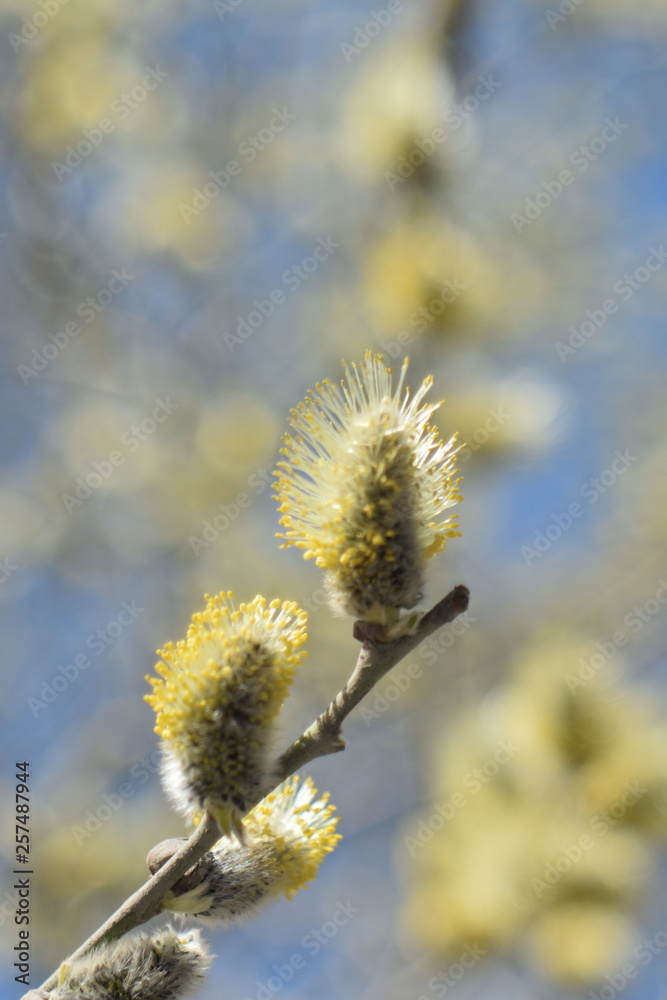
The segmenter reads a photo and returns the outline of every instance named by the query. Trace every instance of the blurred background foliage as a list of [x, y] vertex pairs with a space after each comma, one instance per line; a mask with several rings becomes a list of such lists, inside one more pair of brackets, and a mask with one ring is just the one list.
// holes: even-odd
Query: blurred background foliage
[[[285, 742], [307, 725], [347, 676], [356, 655], [349, 622], [330, 617], [316, 568], [279, 549], [270, 483], [288, 411], [313, 384], [372, 347], [396, 363], [411, 355], [411, 385], [431, 371], [446, 403], [436, 415], [443, 434], [461, 433], [464, 502], [459, 509], [462, 534], [435, 563], [426, 603], [462, 580], [472, 589], [471, 612], [396, 669], [347, 728], [349, 751], [310, 769], [341, 811], [344, 839], [310, 891], [212, 942], [219, 959], [203, 997], [458, 997], [664, 996], [667, 951], [664, 844], [667, 786], [664, 649], [667, 554], [665, 419], [665, 125], [667, 3], [600, 0], [393, 0], [392, 4], [155, 0], [2, 0], [0, 245], [3, 319], [0, 545], [4, 659], [3, 792], [11, 795], [13, 759], [32, 761], [35, 984], [144, 879], [143, 856], [157, 840], [183, 832], [160, 795], [150, 708], [141, 701], [156, 647], [181, 636], [206, 591], [298, 599], [310, 612], [310, 654], [284, 716]], [[5, 890], [0, 918], [12, 937], [11, 892]], [[305, 966], [289, 978], [279, 973], [296, 953]], [[13, 843], [10, 811], [5, 812], [3, 846]]]

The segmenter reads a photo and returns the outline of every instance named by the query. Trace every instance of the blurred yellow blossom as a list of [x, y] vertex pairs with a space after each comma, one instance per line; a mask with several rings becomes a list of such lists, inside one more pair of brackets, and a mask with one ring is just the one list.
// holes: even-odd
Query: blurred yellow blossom
[[547, 975], [565, 982], [593, 982], [613, 968], [632, 943], [634, 912], [652, 873], [652, 831], [663, 834], [667, 797], [667, 727], [657, 723], [644, 699], [599, 675], [580, 677], [577, 672], [595, 647], [552, 634], [517, 658], [515, 671], [505, 685], [478, 711], [465, 710], [452, 726], [436, 770], [434, 805], [405, 828], [401, 854], [410, 856], [413, 881], [406, 912], [406, 927], [436, 956], [452, 953], [469, 941], [478, 941], [488, 949], [510, 948], [528, 933], [533, 945], [532, 955]]

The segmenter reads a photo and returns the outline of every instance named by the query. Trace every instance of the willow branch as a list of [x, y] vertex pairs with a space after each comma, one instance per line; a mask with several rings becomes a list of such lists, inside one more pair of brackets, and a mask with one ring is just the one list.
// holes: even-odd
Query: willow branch
[[[347, 683], [327, 708], [297, 740], [279, 758], [273, 782], [257, 796], [258, 802], [288, 777], [313, 759], [343, 750], [342, 724], [348, 715], [388, 672], [434, 632], [457, 617], [468, 608], [469, 592], [465, 586], [459, 585], [422, 617], [411, 632], [394, 638], [387, 638], [381, 626], [360, 621], [355, 623], [354, 635], [362, 644], [356, 665]], [[166, 892], [180, 882], [197, 879], [197, 864], [222, 836], [214, 817], [207, 813], [189, 840], [172, 841], [168, 850], [160, 851], [160, 860], [150, 867], [160, 866], [146, 883], [123, 903], [121, 907], [71, 955], [70, 959], [79, 958], [100, 946], [116, 940], [161, 912], [161, 902]], [[57, 985], [58, 975], [56, 971], [45, 982], [39, 990], [47, 993]], [[29, 1000], [30, 992], [21, 999]]]
[[363, 642], [356, 666], [347, 683], [328, 707], [278, 760], [281, 781], [315, 758], [343, 750], [345, 746], [341, 731], [342, 723], [352, 710], [393, 667], [438, 629], [453, 620], [468, 608], [469, 592], [465, 586], [459, 585], [422, 617], [413, 631], [390, 641], [384, 640], [382, 630], [371, 624], [359, 621], [354, 625], [354, 637]]
[[[72, 954], [68, 960], [79, 958], [100, 946], [116, 940], [129, 931], [144, 923], [161, 912], [160, 904], [164, 895], [202, 856], [208, 852], [221, 837], [221, 833], [214, 818], [207, 814], [193, 834], [159, 871], [122, 904], [120, 908]], [[54, 972], [39, 989], [47, 993], [58, 984], [58, 973]], [[21, 999], [28, 1000], [28, 994]]]

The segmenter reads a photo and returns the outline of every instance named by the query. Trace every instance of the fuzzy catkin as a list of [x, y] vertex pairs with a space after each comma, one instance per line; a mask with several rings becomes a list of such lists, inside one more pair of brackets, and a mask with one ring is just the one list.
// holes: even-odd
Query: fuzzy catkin
[[445, 546], [447, 539], [458, 535], [455, 518], [444, 513], [459, 501], [455, 438], [445, 443], [428, 421], [439, 404], [420, 405], [433, 380], [427, 377], [412, 399], [408, 389], [403, 392], [408, 360], [403, 364], [396, 389], [392, 385], [392, 371], [385, 366], [382, 356], [367, 353], [363, 365], [345, 365], [345, 380], [338, 387], [327, 380], [318, 385], [289, 416], [294, 433], [284, 436], [276, 486], [285, 546], [296, 545], [324, 571], [333, 609], [365, 620], [393, 624], [403, 609], [413, 608], [420, 598], [427, 561]]
[[169, 892], [162, 902], [165, 908], [209, 922], [230, 925], [253, 915], [262, 905], [282, 896], [289, 898], [315, 878], [323, 858], [333, 850], [340, 838], [335, 832], [337, 821], [326, 794], [317, 800], [317, 792], [309, 778], [301, 784], [296, 777], [283, 784], [255, 807], [245, 818], [246, 838], [241, 845], [224, 837], [208, 855], [209, 867], [199, 887], [177, 896]]
[[157, 665], [158, 678], [148, 678], [154, 692], [146, 698], [157, 714], [156, 731], [163, 739], [163, 785], [176, 808], [190, 818], [203, 809], [209, 809], [227, 834], [232, 828], [242, 837], [241, 820], [272, 776], [275, 721], [303, 655], [299, 650], [306, 639], [306, 614], [293, 603], [274, 600], [269, 605], [261, 595], [236, 609], [230, 593], [208, 598], [204, 611], [194, 615], [185, 640], [161, 649], [163, 661]]
[[190, 995], [203, 981], [212, 959], [198, 929], [180, 933], [168, 925], [156, 932], [127, 936], [72, 962], [65, 962], [61, 968], [59, 985], [49, 993], [49, 1000], [179, 1000]]

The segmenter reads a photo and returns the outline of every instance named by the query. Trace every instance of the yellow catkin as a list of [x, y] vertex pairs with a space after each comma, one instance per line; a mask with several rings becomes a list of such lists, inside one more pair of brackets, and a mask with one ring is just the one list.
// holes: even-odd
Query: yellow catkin
[[304, 549], [304, 559], [313, 558], [326, 573], [331, 602], [336, 610], [368, 620], [393, 622], [401, 609], [413, 608], [420, 596], [427, 561], [445, 546], [447, 538], [458, 536], [455, 517], [444, 513], [459, 501], [455, 439], [444, 442], [428, 420], [440, 404], [420, 405], [434, 380], [427, 378], [413, 397], [403, 388], [407, 369], [406, 358], [396, 387], [381, 355], [367, 353], [363, 365], [345, 365], [345, 378], [339, 387], [326, 380], [316, 386], [289, 416], [294, 433], [285, 435], [276, 487], [285, 547], [291, 545]]
[[156, 732], [162, 737], [164, 750], [163, 783], [175, 806], [190, 817], [204, 807], [213, 813], [227, 833], [233, 828], [240, 832], [239, 821], [272, 771], [271, 742], [274, 724], [304, 653], [300, 650], [306, 639], [306, 614], [292, 602], [268, 601], [260, 595], [235, 609], [231, 593], [208, 597], [205, 610], [194, 615], [185, 640], [168, 644], [159, 652], [163, 660], [155, 666], [158, 677], [147, 677], [153, 691], [145, 697], [156, 713]]
[[195, 916], [207, 922], [230, 924], [250, 916], [262, 905], [282, 896], [291, 899], [294, 894], [314, 879], [324, 857], [333, 850], [340, 838], [335, 831], [338, 820], [326, 794], [317, 799], [317, 791], [308, 777], [301, 783], [294, 777], [284, 783], [249, 812], [244, 822], [246, 836], [242, 845], [223, 838], [212, 851], [210, 867], [202, 883], [193, 890], [179, 896], [168, 894], [162, 905], [168, 909]]

